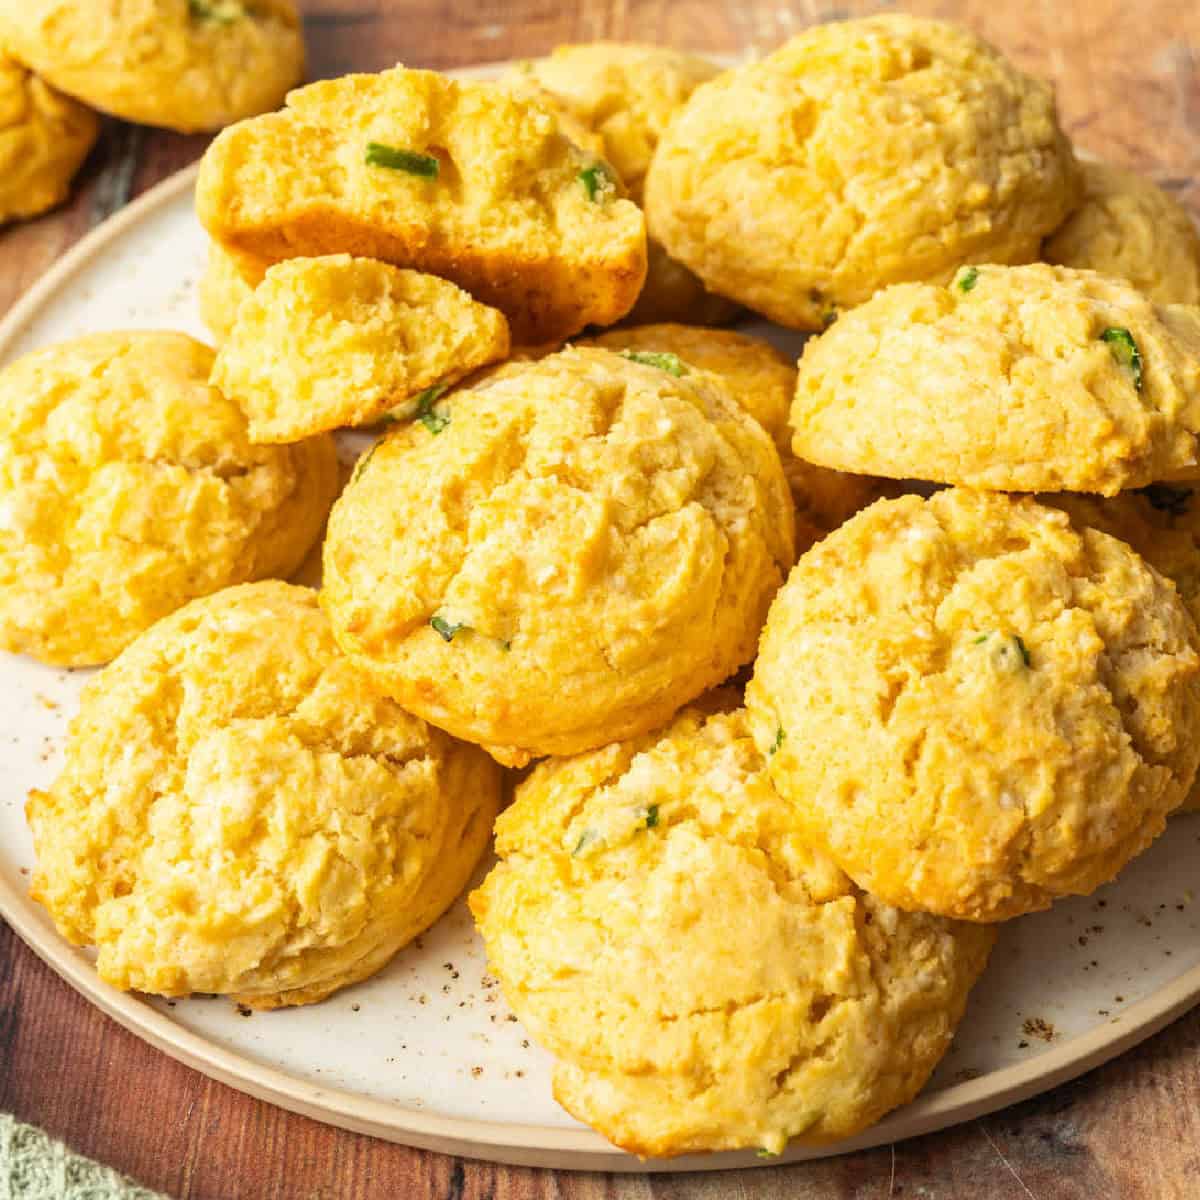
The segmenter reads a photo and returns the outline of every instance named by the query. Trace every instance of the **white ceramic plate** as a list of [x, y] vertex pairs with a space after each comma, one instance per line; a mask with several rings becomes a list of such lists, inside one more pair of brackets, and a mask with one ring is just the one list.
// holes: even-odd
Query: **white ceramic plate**
[[[52, 780], [65, 727], [87, 672], [64, 672], [0, 653], [0, 911], [23, 939], [71, 985], [129, 1029], [183, 1062], [244, 1091], [327, 1122], [424, 1148], [515, 1163], [594, 1170], [716, 1169], [762, 1163], [749, 1152], [642, 1164], [570, 1119], [550, 1098], [549, 1058], [528, 1042], [490, 978], [465, 905], [460, 902], [434, 929], [375, 978], [316, 1006], [243, 1016], [224, 999], [152, 1000], [117, 992], [97, 980], [89, 954], [66, 945], [26, 893], [32, 850], [22, 811], [27, 790]], [[1055, 1085], [1131, 1046], [1188, 1008], [1200, 997], [1200, 940], [1192, 897], [1200, 820], [1184, 817], [1109, 889], [1004, 927], [996, 952], [949, 1054], [920, 1099], [855, 1139], [816, 1151], [796, 1148], [775, 1163], [887, 1143], [969, 1119]], [[127, 327], [173, 327], [204, 337], [195, 309], [194, 286], [202, 268], [206, 242], [192, 212], [193, 167], [163, 184], [83, 240], [0, 322], [0, 363], [36, 346], [89, 331]], [[794, 348], [794, 334], [778, 338]]]

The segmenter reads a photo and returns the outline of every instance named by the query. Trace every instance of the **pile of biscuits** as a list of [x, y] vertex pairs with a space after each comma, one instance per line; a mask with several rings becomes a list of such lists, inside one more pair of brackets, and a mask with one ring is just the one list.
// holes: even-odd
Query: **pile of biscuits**
[[301, 22], [293, 0], [140, 0], [136, 3], [97, 4], [92, 0], [0, 0], [0, 224], [37, 215], [65, 201], [72, 181], [100, 134], [100, 113], [185, 133], [212, 132], [238, 120], [275, 109], [304, 76], [305, 54]]
[[[1125, 171], [1077, 162], [1048, 89], [963, 29], [894, 14], [815, 27], [760, 61], [724, 72], [679, 52], [613, 44], [567, 47], [492, 84], [402, 68], [317, 83], [218, 136], [201, 163], [196, 210], [214, 245], [200, 303], [219, 350], [171, 333], [100, 334], [36, 352], [0, 371], [0, 643], [54, 664], [109, 664], [86, 685], [58, 780], [27, 806], [39, 859], [32, 889], [69, 940], [96, 946], [103, 979], [161, 995], [223, 992], [257, 1008], [311, 1002], [371, 974], [453, 902], [493, 839], [499, 861], [469, 902], [512, 1011], [555, 1057], [555, 1095], [618, 1146], [649, 1156], [832, 1140], [857, 1132], [918, 1093], [949, 1044], [1001, 923], [1109, 882], [1190, 801], [1200, 755], [1200, 506], [1187, 479], [1200, 476], [1200, 238], [1173, 199]], [[745, 308], [812, 335], [797, 368], [761, 340], [703, 326]], [[384, 427], [342, 488], [331, 431]], [[283, 582], [318, 544], [324, 573], [319, 591]], [[675, 319], [604, 330], [633, 312]]]

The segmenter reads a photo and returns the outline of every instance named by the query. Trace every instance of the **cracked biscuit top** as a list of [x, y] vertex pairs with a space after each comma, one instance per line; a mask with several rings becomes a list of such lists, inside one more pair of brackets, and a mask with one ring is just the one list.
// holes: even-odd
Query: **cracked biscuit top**
[[533, 362], [511, 364], [479, 384], [450, 393], [412, 425], [383, 440], [358, 469], [332, 514], [324, 552], [325, 603], [341, 646], [405, 706], [460, 737], [486, 744], [503, 762], [518, 764], [534, 756], [575, 752], [651, 729], [752, 657], [767, 605], [793, 558], [793, 522], [790, 499], [777, 452], [762, 428], [740, 408], [718, 378], [669, 355], [643, 355], [641, 361], [597, 349], [572, 349]]
[[[1063, 509], [1077, 528], [1091, 527], [1125, 542], [1154, 568], [1176, 585], [1181, 599], [1194, 619], [1200, 624], [1200, 485], [1178, 482], [1171, 484], [1156, 484], [1108, 498], [1068, 493], [1053, 493], [1042, 497], [1043, 502]], [[1190, 811], [1200, 810], [1200, 781], [1199, 777], [1180, 809]]]
[[232, 584], [294, 572], [320, 533], [338, 487], [336, 451], [328, 435], [277, 448], [251, 445], [243, 413], [208, 383], [213, 351], [181, 333], [129, 332], [85, 336], [29, 353], [0, 371], [0, 646], [61, 665], [107, 663], [147, 626], [196, 597]]
[[1200, 308], [1156, 305], [1128, 284], [1087, 271], [1033, 264], [1019, 267], [973, 266], [962, 269], [949, 285], [896, 284], [840, 318], [831, 329], [805, 346], [791, 418], [795, 454], [836, 469], [1009, 491], [1082, 491], [1109, 494], [1200, 471]]
[[498, 803], [499, 771], [482, 751], [456, 743], [386, 698], [338, 651], [312, 590], [270, 581], [233, 588], [193, 603], [156, 625], [87, 685], [69, 735], [63, 770], [48, 792], [32, 792], [27, 811], [38, 857], [32, 890], [70, 942], [97, 945], [99, 975], [114, 986], [160, 994], [227, 993], [256, 1008], [312, 1002], [370, 974], [439, 916], [461, 890], [487, 844]]
[[1121, 541], [1090, 529], [1073, 529], [1065, 514], [1024, 498], [954, 489], [878, 503], [841, 527], [801, 559], [772, 607], [746, 700], [759, 748], [772, 751], [768, 767], [778, 788], [795, 803], [803, 827], [859, 885], [898, 907], [979, 921], [997, 921], [1048, 906], [1057, 897], [1094, 891], [1150, 844], [1191, 788], [1200, 756], [1200, 665], [1196, 627], [1172, 586]]
[[507, 316], [518, 345], [566, 339], [589, 323], [609, 324], [626, 314], [636, 299], [646, 272], [645, 222], [640, 210], [626, 198], [614, 170], [601, 157], [573, 145], [550, 110], [497, 84], [455, 81], [435, 72], [397, 68], [373, 75], [359, 74], [313, 84], [290, 93], [286, 109], [241, 123], [219, 135], [204, 155], [197, 184], [197, 214], [210, 235], [241, 256], [267, 261], [341, 253], [374, 258], [448, 279]]
[[817, 25], [760, 61], [734, 69], [697, 88], [662, 136], [647, 176], [645, 202], [649, 232], [711, 288], [789, 327], [820, 330], [839, 310], [859, 304], [881, 287], [897, 281], [946, 279], [964, 261], [1027, 262], [1037, 258], [1041, 239], [1059, 225], [1076, 201], [1078, 182], [1074, 157], [1058, 122], [1050, 86], [1021, 73], [991, 46], [958, 27], [901, 14]]
[[668, 352], [697, 367], [721, 376], [734, 397], [763, 427], [776, 444], [795, 503], [797, 551], [805, 549], [863, 507], [891, 491], [893, 481], [829, 470], [798, 458], [792, 453], [789, 412], [795, 391], [797, 372], [792, 362], [767, 341], [732, 330], [721, 330], [671, 323], [657, 323], [620, 328], [574, 344], [596, 346], [616, 351]]
[[305, 55], [301, 22], [292, 0], [122, 0], [118, 3], [96, 3], [91, 0], [0, 0], [0, 44], [56, 87], [95, 108], [133, 122], [166, 127], [187, 133], [208, 131], [277, 107], [303, 76]]
[[775, 792], [740, 711], [712, 713], [723, 701], [709, 696], [706, 705], [686, 710], [663, 732], [536, 768], [496, 825], [499, 863], [469, 901], [509, 1005], [535, 1038], [555, 1055], [554, 1091], [561, 1104], [625, 1150], [655, 1156], [755, 1147], [778, 1153], [790, 1138], [816, 1144], [851, 1135], [916, 1095], [949, 1043], [994, 939], [990, 929], [897, 910], [859, 890], [800, 830], [795, 808]]

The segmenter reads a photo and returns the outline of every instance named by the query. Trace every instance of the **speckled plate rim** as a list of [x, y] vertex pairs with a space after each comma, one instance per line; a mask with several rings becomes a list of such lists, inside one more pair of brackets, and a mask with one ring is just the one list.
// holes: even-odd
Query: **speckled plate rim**
[[[120, 992], [101, 981], [87, 955], [59, 937], [47, 915], [11, 880], [0, 872], [0, 915], [45, 964], [96, 1007], [161, 1052], [235, 1089], [328, 1124], [426, 1150], [519, 1165], [561, 1169], [625, 1172], [715, 1170], [786, 1164], [884, 1145], [960, 1124], [1028, 1098], [1085, 1073], [1144, 1040], [1200, 1002], [1200, 967], [1191, 969], [1103, 1025], [1054, 1046], [1031, 1059], [920, 1097], [854, 1138], [818, 1147], [797, 1146], [768, 1161], [748, 1152], [643, 1161], [621, 1151], [590, 1130], [485, 1121], [436, 1115], [346, 1090], [321, 1086], [227, 1049], [180, 1026], [133, 994]], [[24, 330], [97, 254], [153, 212], [195, 186], [197, 163], [155, 186], [83, 237], [16, 302], [0, 323], [0, 357], [4, 356]], [[462, 77], [489, 77], [508, 64], [497, 63], [447, 72]]]

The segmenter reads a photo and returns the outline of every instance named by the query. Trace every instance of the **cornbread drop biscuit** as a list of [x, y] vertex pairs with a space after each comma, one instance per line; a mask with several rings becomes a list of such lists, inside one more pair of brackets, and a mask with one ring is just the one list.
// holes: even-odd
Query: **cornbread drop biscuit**
[[212, 383], [244, 409], [252, 441], [280, 443], [345, 426], [371, 424], [435, 384], [442, 390], [477, 368], [507, 356], [509, 349], [508, 323], [501, 312], [479, 303], [451, 282], [370, 259], [338, 255], [315, 258], [298, 258], [275, 264], [238, 310], [236, 320], [215, 361]]
[[947, 1048], [995, 938], [991, 929], [896, 910], [859, 890], [799, 829], [794, 806], [779, 798], [739, 711], [712, 715], [690, 708], [662, 733], [537, 767], [497, 824], [499, 863], [469, 899], [494, 970], [514, 1011], [533, 1037], [555, 1054], [554, 1093], [563, 1106], [627, 1151], [655, 1156], [756, 1147], [777, 1154], [791, 1138], [813, 1145], [851, 1135], [915, 1096]]
[[248, 268], [248, 264], [237, 261], [216, 242], [210, 242], [205, 267], [198, 284], [198, 305], [201, 318], [218, 345], [224, 342], [233, 328], [241, 303], [249, 296], [265, 274], [266, 266], [256, 272]]
[[663, 134], [646, 179], [645, 204], [650, 233], [711, 288], [789, 327], [820, 330], [837, 312], [860, 303], [889, 282], [947, 279], [962, 262], [1029, 262], [1038, 256], [1041, 240], [1058, 226], [1076, 202], [1079, 184], [1071, 146], [1059, 127], [1050, 87], [1023, 74], [987, 43], [952, 25], [896, 14], [825, 24], [804, 32], [761, 61], [738, 67], [697, 88]]
[[197, 211], [207, 230], [230, 250], [273, 261], [304, 255], [351, 253], [442, 276], [507, 315], [518, 344], [563, 339], [590, 323], [610, 324], [630, 310], [646, 271], [645, 222], [637, 207], [621, 197], [620, 184], [607, 162], [573, 145], [548, 109], [495, 84], [454, 81], [436, 73], [395, 68], [377, 75], [355, 75], [311, 85], [290, 94], [286, 110], [245, 122], [223, 133], [205, 153], [197, 186]]
[[[558, 46], [550, 56], [525, 62], [507, 78], [551, 96], [568, 124], [567, 134], [583, 146], [577, 131], [581, 127], [599, 139], [599, 151], [615, 167], [636, 203], [642, 204], [644, 179], [655, 149], [670, 120], [698, 85], [719, 74], [719, 67], [699, 56], [664, 47], [633, 43], [597, 42]], [[647, 278], [628, 320], [637, 324], [666, 321], [717, 324], [732, 320], [739, 306], [708, 291], [690, 270], [670, 257], [657, 242], [649, 242]]]
[[1081, 165], [1084, 193], [1081, 203], [1044, 244], [1043, 256], [1047, 262], [1075, 268], [1089, 269], [1126, 280], [1157, 303], [1200, 305], [1200, 235], [1183, 205], [1150, 180], [1114, 165], [1085, 161]]
[[509, 365], [475, 387], [459, 389], [410, 426], [377, 444], [334, 509], [325, 546], [323, 599], [340, 645], [404, 706], [459, 737], [483, 744], [503, 763], [520, 766], [535, 756], [576, 752], [651, 730], [751, 658], [768, 604], [793, 557], [793, 517], [782, 467], [769, 438], [708, 372], [663, 369], [597, 349], [572, 349], [534, 362]]
[[674, 356], [686, 364], [719, 375], [740, 403], [790, 458], [788, 416], [795, 389], [796, 370], [791, 361], [766, 340], [731, 330], [718, 330], [675, 323], [657, 323], [610, 330], [591, 338], [578, 340], [575, 345], [600, 347], [621, 354]]
[[128, 0], [100, 5], [88, 0], [0, 0], [0, 44], [56, 87], [95, 108], [130, 121], [170, 128], [184, 133], [205, 132], [277, 107], [303, 76], [305, 55], [301, 25], [293, 0]]
[[619, 328], [575, 344], [598, 346], [615, 351], [648, 354], [665, 353], [720, 376], [739, 402], [771, 436], [779, 452], [796, 507], [798, 550], [807, 547], [859, 510], [895, 488], [891, 481], [827, 470], [797, 458], [791, 451], [791, 431], [787, 420], [795, 389], [796, 369], [786, 357], [766, 341], [736, 332], [667, 323]]
[[[1156, 484], [1108, 498], [1066, 493], [1045, 495], [1044, 502], [1063, 509], [1076, 527], [1088, 526], [1124, 541], [1153, 567], [1176, 585], [1180, 598], [1194, 619], [1200, 624], [1200, 485], [1182, 483]], [[1200, 811], [1200, 786], [1194, 785], [1180, 810]]]
[[85, 336], [30, 353], [0, 371], [0, 646], [53, 664], [78, 666], [108, 662], [145, 628], [192, 599], [236, 583], [293, 572], [319, 535], [338, 488], [336, 451], [327, 435], [280, 448], [253, 446], [241, 410], [208, 384], [213, 351], [181, 333], [129, 332]]
[[68, 195], [70, 183], [99, 135], [99, 120], [91, 110], [55, 90], [0, 49], [0, 225], [11, 220], [35, 216], [61, 203]]
[[1128, 284], [1085, 271], [1035, 264], [1021, 267], [968, 266], [949, 285], [909, 284], [891, 287], [849, 313], [804, 348], [792, 417], [796, 455], [836, 469], [1002, 490], [1115, 492], [1197, 471], [1200, 424], [1200, 308], [1156, 305]]
[[498, 769], [481, 751], [454, 742], [384, 697], [337, 649], [313, 591], [267, 581], [242, 586], [193, 602], [143, 635], [86, 687], [68, 739], [64, 768], [49, 792], [32, 792], [27, 810], [38, 857], [32, 891], [71, 943], [97, 946], [99, 976], [116, 987], [160, 994], [225, 993], [259, 1009], [309, 1003], [370, 975], [439, 916], [463, 888], [488, 842], [499, 795]]
[[524, 62], [517, 71], [560, 101], [580, 122], [603, 140], [603, 155], [615, 167], [635, 200], [640, 200], [643, 182], [658, 144], [670, 122], [698, 86], [719, 74], [721, 68], [700, 56], [662, 46], [600, 41], [557, 46], [549, 56]]
[[1195, 626], [1172, 586], [1123, 543], [1091, 529], [1073, 529], [1064, 513], [1022, 498], [955, 490], [876, 503], [805, 554], [772, 607], [745, 702], [777, 788], [792, 800], [803, 828], [860, 886], [900, 908], [977, 921], [998, 921], [1046, 907], [1057, 897], [1094, 891], [1152, 842], [1192, 786], [1200, 753], [1200, 664]]

